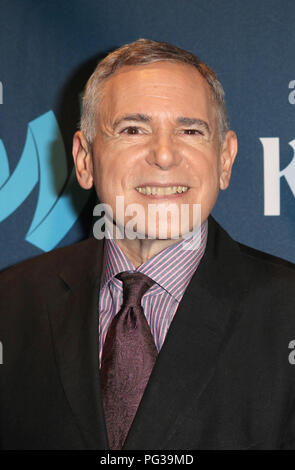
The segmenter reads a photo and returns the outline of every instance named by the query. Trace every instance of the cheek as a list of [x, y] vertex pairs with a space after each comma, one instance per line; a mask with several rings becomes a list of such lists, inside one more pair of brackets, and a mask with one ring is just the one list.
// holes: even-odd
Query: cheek
[[100, 152], [96, 154], [96, 173], [98, 177], [106, 177], [111, 181], [122, 179], [126, 179], [130, 173], [133, 173], [138, 166], [137, 164], [140, 159], [142, 152], [142, 150], [133, 144], [132, 146], [127, 142], [110, 141], [101, 145]]
[[114, 192], [113, 188], [113, 184], [114, 172], [109, 171], [111, 170], [108, 161], [101, 156], [96, 154], [94, 161], [94, 181], [96, 192], [100, 201], [105, 203], [109, 202], [111, 194]]
[[114, 163], [110, 157], [108, 152], [104, 152], [101, 154], [96, 153], [94, 160], [94, 170], [95, 178], [98, 184], [105, 186], [112, 184], [112, 182], [116, 177], [117, 167]]
[[200, 186], [214, 186], [219, 178], [219, 171], [216, 158], [214, 155], [208, 156], [204, 155], [202, 158], [198, 158], [194, 159], [193, 164], [188, 166], [188, 170], [192, 176], [193, 181], [195, 182], [197, 187]]

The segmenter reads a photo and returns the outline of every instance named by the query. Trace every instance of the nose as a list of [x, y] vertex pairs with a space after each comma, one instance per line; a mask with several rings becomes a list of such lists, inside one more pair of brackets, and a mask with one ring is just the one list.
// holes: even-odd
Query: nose
[[147, 160], [150, 165], [154, 165], [163, 170], [167, 170], [174, 166], [176, 166], [181, 162], [181, 157], [178, 151], [174, 142], [173, 136], [168, 133], [162, 132], [154, 136], [151, 144], [151, 148], [147, 158]]

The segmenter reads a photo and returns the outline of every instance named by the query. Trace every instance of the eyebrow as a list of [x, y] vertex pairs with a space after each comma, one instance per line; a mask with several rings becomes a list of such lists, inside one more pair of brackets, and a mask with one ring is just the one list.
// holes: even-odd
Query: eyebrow
[[196, 118], [183, 117], [179, 117], [178, 116], [177, 121], [178, 124], [186, 126], [191, 127], [196, 125], [202, 127], [210, 136], [211, 132], [211, 131], [208, 123], [204, 120]]
[[[134, 122], [143, 122], [145, 123], [153, 121], [151, 117], [145, 114], [138, 113], [134, 113], [132, 114], [128, 114], [121, 117], [116, 120], [113, 125], [113, 128], [115, 128], [120, 124], [123, 122], [133, 121]], [[183, 125], [190, 127], [191, 127], [195, 125], [202, 127], [210, 136], [211, 132], [211, 131], [208, 123], [204, 120], [196, 118], [192, 118], [180, 116], [176, 120], [178, 124]]]
[[123, 122], [129, 121], [138, 122], [149, 122], [151, 121], [151, 117], [147, 115], [139, 113], [136, 113], [132, 114], [128, 114], [121, 117], [116, 120], [113, 124], [113, 128], [115, 128], [120, 124]]

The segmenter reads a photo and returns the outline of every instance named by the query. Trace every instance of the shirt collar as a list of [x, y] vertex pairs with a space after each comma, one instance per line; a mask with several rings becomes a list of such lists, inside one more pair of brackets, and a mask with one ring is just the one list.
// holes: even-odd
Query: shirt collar
[[110, 238], [105, 238], [104, 251], [103, 268], [101, 282], [101, 289], [115, 277], [119, 273], [123, 271], [136, 271], [144, 273], [154, 280], [159, 287], [153, 286], [147, 294], [154, 293], [158, 290], [164, 289], [178, 301], [180, 301], [185, 289], [198, 266], [205, 251], [208, 233], [208, 221], [206, 220], [198, 231], [194, 232], [189, 238], [181, 240], [169, 246], [136, 268], [123, 252], [114, 239]]

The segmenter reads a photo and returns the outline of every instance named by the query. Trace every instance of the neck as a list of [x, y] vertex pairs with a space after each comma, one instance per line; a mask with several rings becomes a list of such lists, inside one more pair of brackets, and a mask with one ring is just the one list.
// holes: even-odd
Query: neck
[[179, 242], [179, 240], [171, 239], [160, 240], [158, 239], [139, 239], [131, 240], [124, 238], [126, 239], [115, 239], [117, 244], [121, 248], [123, 252], [136, 268], [169, 246], [175, 243]]

